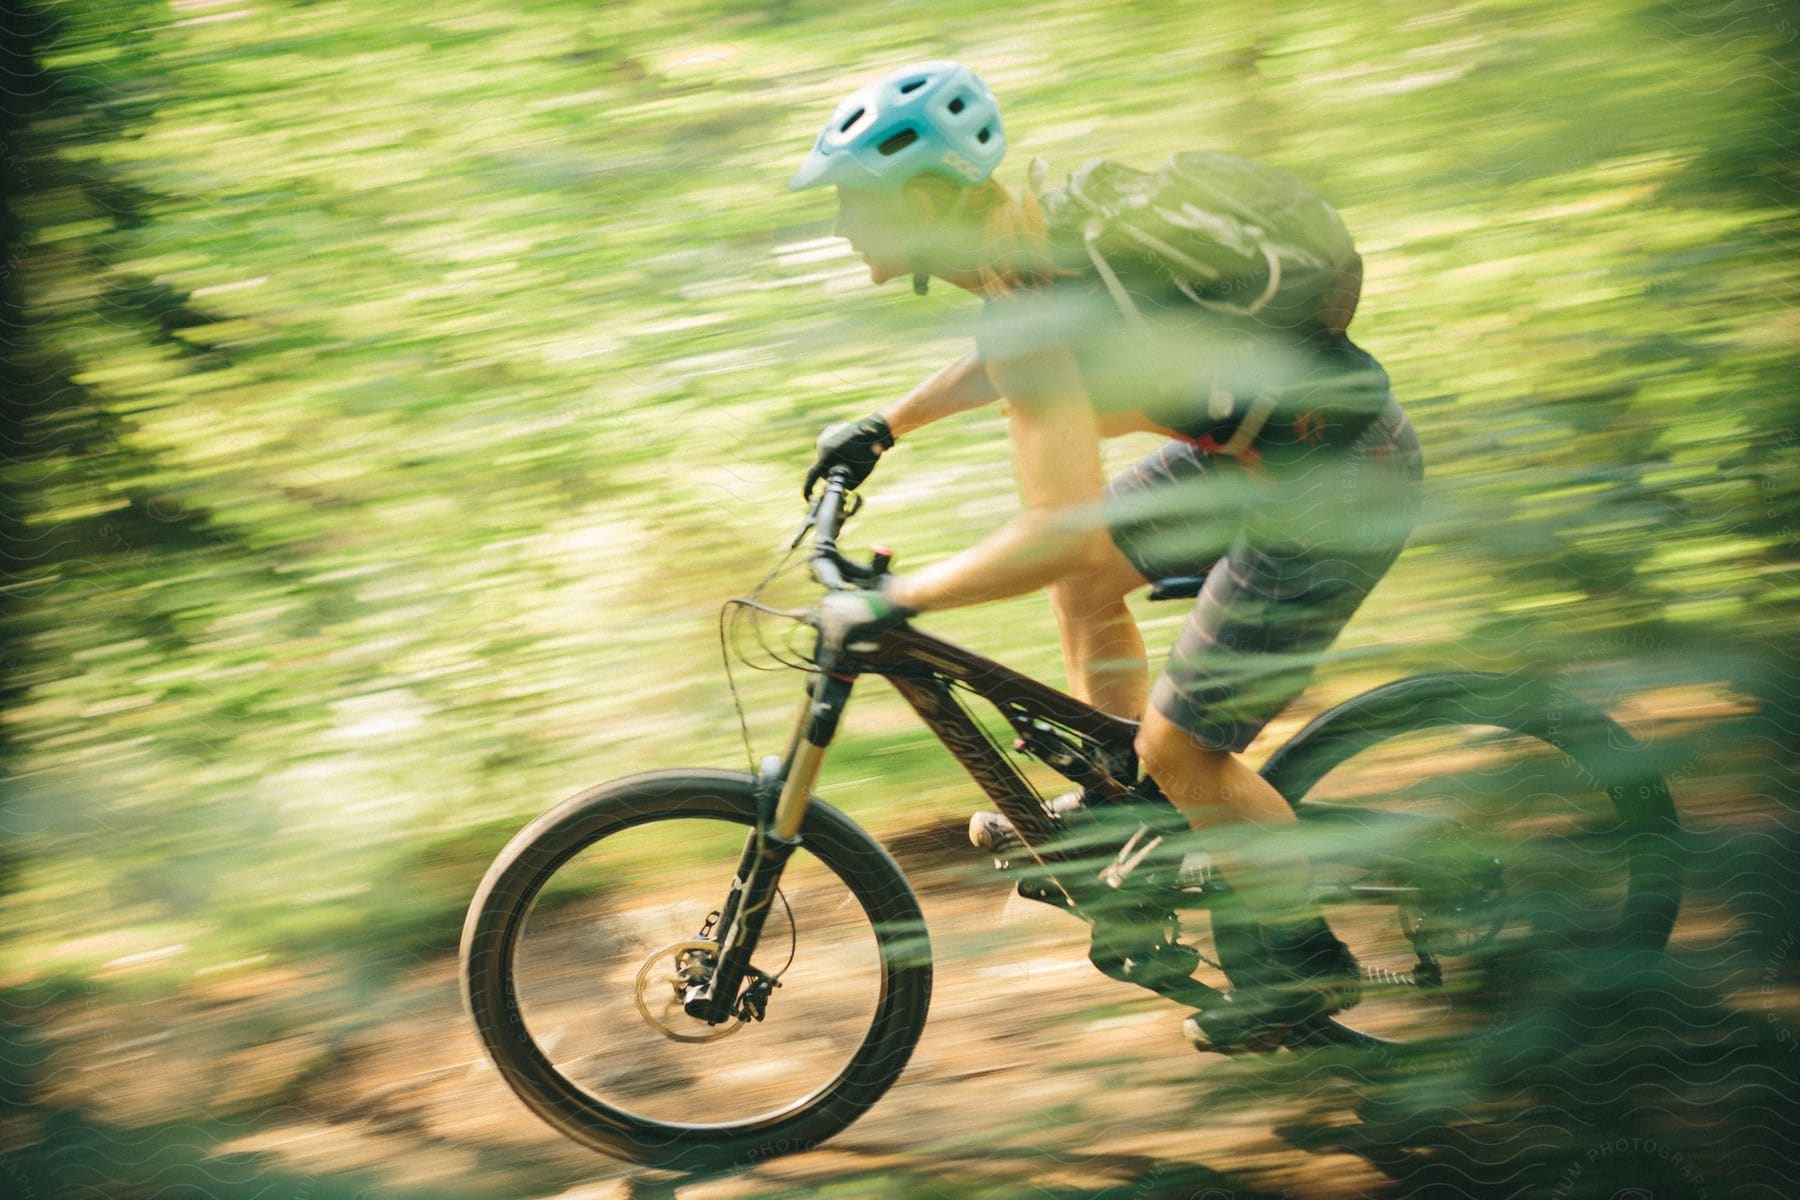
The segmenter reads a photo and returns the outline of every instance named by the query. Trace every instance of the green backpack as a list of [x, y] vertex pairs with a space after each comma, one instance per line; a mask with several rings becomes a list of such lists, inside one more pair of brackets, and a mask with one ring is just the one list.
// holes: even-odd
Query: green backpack
[[[1041, 192], [1040, 199], [1050, 229], [1064, 231], [1079, 243], [1123, 313], [1140, 322], [1144, 316], [1119, 276], [1168, 288], [1209, 310], [1254, 319], [1265, 326], [1340, 340], [1355, 311], [1362, 280], [1361, 259], [1338, 213], [1291, 173], [1228, 153], [1204, 151], [1174, 154], [1159, 170], [1144, 171], [1100, 159], [1078, 169], [1062, 187]], [[1047, 166], [1040, 158], [1032, 163], [1032, 185], [1039, 191]]]

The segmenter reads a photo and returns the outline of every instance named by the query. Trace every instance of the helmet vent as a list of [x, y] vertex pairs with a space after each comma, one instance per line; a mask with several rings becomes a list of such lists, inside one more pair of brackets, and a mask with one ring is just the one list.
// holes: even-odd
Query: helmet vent
[[948, 110], [951, 114], [959, 114], [966, 106], [963, 98], [959, 96], [949, 101]]
[[908, 128], [897, 132], [881, 142], [877, 148], [879, 153], [884, 156], [892, 156], [918, 140], [919, 135], [916, 129]]
[[839, 125], [839, 132], [846, 132], [858, 121], [865, 115], [866, 108], [858, 108]]
[[907, 82], [899, 88], [900, 94], [908, 94], [920, 88], [927, 82], [926, 78], [921, 77]]
[[984, 127], [977, 133], [977, 140], [985, 145], [990, 139], [991, 135], [991, 131], [989, 127]]

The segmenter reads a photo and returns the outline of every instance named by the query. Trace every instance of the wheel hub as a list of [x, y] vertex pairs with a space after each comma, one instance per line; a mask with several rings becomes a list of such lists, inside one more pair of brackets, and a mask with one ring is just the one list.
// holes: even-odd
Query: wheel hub
[[[704, 1033], [684, 1032], [670, 1023], [675, 1017], [691, 1025], [699, 1024], [686, 1014], [681, 1004], [688, 988], [706, 968], [707, 960], [718, 951], [718, 943], [709, 940], [696, 938], [677, 941], [653, 951], [640, 967], [635, 980], [634, 999], [638, 1012], [647, 1025], [669, 1040], [688, 1043], [708, 1042], [727, 1036], [742, 1026], [742, 1019], [734, 1018], [715, 1027], [704, 1027]], [[653, 1010], [649, 997], [664, 985], [671, 991], [658, 1010]], [[657, 968], [665, 960], [669, 960], [667, 967]]]
[[1416, 902], [1403, 902], [1397, 908], [1402, 931], [1422, 955], [1467, 954], [1493, 941], [1507, 922], [1504, 887], [1496, 864], [1493, 871], [1455, 881], [1455, 885], [1423, 890], [1423, 896]]

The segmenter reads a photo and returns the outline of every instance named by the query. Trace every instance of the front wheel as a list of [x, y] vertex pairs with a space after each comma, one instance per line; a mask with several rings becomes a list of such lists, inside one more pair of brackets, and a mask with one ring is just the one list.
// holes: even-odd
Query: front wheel
[[507, 1083], [532, 1111], [570, 1138], [630, 1162], [680, 1169], [743, 1163], [812, 1147], [847, 1127], [896, 1081], [921, 1033], [929, 1001], [932, 967], [920, 908], [897, 864], [876, 841], [835, 808], [813, 800], [752, 957], [752, 981], [764, 979], [762, 1017], [710, 1025], [685, 1014], [680, 997], [718, 935], [713, 927], [758, 812], [753, 778], [736, 772], [692, 770], [632, 776], [576, 796], [522, 830], [487, 871], [466, 918], [461, 951], [463, 997], [485, 1048]]

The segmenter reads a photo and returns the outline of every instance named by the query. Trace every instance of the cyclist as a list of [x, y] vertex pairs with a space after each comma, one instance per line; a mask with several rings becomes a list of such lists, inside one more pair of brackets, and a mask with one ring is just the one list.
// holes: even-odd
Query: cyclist
[[[1263, 1044], [1281, 1027], [1351, 1005], [1358, 997], [1358, 965], [1306, 897], [1307, 864], [1288, 804], [1238, 755], [1306, 683], [1313, 664], [1399, 553], [1415, 521], [1422, 462], [1418, 441], [1376, 361], [1348, 339], [1277, 329], [1160, 293], [1153, 282], [1101, 276], [1077, 229], [1051, 221], [1030, 191], [1014, 194], [991, 176], [1007, 147], [995, 98], [969, 68], [947, 60], [907, 65], [854, 92], [836, 108], [789, 188], [838, 187], [836, 232], [861, 254], [876, 285], [909, 274], [920, 292], [934, 276], [984, 299], [973, 349], [876, 414], [824, 430], [805, 490], [838, 465], [859, 485], [895, 441], [944, 416], [1003, 400], [1023, 511], [979, 544], [915, 572], [887, 577], [879, 589], [826, 596], [840, 621], [876, 629], [923, 611], [980, 603], [1048, 587], [1073, 693], [1096, 707], [1141, 722], [1134, 748], [1143, 767], [1207, 842], [1251, 920], [1214, 926], [1217, 937], [1260, 937], [1268, 967], [1259, 983], [1186, 1020], [1184, 1030], [1197, 1048], [1228, 1051]], [[1123, 597], [1155, 580], [1204, 574], [1207, 580], [1160, 676], [1151, 687], [1142, 637]], [[1148, 430], [1169, 441], [1109, 484], [1102, 475], [1101, 438]], [[1120, 286], [1135, 293], [1136, 321], [1114, 302]]]

